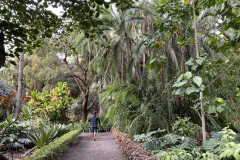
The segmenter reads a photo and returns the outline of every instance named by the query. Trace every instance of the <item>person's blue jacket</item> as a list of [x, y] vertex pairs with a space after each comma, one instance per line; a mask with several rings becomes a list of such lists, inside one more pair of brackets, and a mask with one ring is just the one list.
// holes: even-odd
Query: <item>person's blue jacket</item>
[[99, 117], [95, 116], [97, 115], [93, 115], [89, 118], [88, 122], [91, 122], [91, 126], [92, 128], [97, 127], [98, 127], [98, 124], [100, 124], [100, 120]]

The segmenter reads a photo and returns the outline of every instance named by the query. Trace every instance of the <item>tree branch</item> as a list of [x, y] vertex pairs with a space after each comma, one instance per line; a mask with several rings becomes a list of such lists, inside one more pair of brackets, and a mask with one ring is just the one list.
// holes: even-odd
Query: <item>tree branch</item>
[[97, 99], [97, 95], [94, 100], [89, 106], [87, 109], [87, 110], [91, 109]]
[[[213, 80], [206, 86], [206, 88], [212, 84], [214, 82], [221, 76], [231, 67], [232, 67], [233, 64], [237, 61], [240, 56], [240, 54], [226, 69], [221, 73]], [[240, 50], [240, 49], [239, 48], [239, 50]]]
[[82, 82], [82, 79], [75, 74], [69, 64], [66, 59], [67, 58], [65, 55], [65, 58], [63, 60], [65, 64], [66, 64], [68, 69], [70, 72], [70, 73], [74, 78], [74, 79], [80, 90], [80, 91], [84, 93], [85, 92], [83, 87], [79, 82], [76, 77], [78, 77]]
[[3, 131], [1, 136], [0, 139], [0, 144], [8, 128], [18, 120], [18, 118], [20, 111], [19, 111], [15, 117], [15, 120], [13, 122], [9, 122], [8, 118], [7, 120], [8, 124]]

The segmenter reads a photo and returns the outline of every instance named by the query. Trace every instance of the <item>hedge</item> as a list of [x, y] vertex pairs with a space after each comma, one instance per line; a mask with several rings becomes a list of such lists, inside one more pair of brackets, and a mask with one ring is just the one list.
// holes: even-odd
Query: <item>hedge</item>
[[25, 160], [55, 160], [59, 158], [63, 153], [67, 152], [69, 147], [72, 143], [73, 141], [77, 139], [79, 134], [81, 133], [82, 129], [77, 129], [72, 131], [71, 131], [65, 134], [59, 138], [55, 140], [49, 144], [36, 151], [32, 156], [25, 158]]

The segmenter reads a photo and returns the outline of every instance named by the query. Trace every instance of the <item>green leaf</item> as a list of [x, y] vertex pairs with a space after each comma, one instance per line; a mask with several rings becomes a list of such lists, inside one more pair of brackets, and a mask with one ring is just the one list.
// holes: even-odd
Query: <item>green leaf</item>
[[225, 102], [223, 98], [216, 98], [215, 101], [217, 104], [223, 104]]
[[221, 113], [226, 109], [220, 106], [216, 108], [216, 109], [218, 113]]
[[202, 80], [203, 81], [201, 77], [197, 76], [195, 76], [193, 77], [193, 81], [199, 88], [202, 84]]
[[16, 66], [16, 62], [14, 61], [9, 61], [12, 65]]
[[104, 3], [105, 8], [109, 8], [109, 3], [104, 2], [106, 3]]
[[189, 80], [184, 80], [181, 82], [175, 82], [173, 86], [174, 87], [180, 87], [187, 83], [188, 81]]
[[193, 66], [194, 64], [192, 57], [191, 59], [186, 62], [185, 64], [189, 66]]
[[184, 0], [186, 4], [189, 4], [190, 0]]
[[95, 16], [95, 18], [98, 18], [100, 16], [100, 12], [97, 12]]
[[233, 156], [234, 156], [236, 160], [240, 160], [240, 148], [239, 148], [235, 150]]
[[206, 86], [202, 84], [199, 89], [202, 91], [204, 91], [205, 87]]
[[184, 93], [185, 91], [185, 89], [183, 88], [178, 88], [180, 89], [176, 90], [175, 95], [180, 95]]
[[19, 52], [23, 52], [23, 49], [22, 48], [18, 48], [14, 51]]
[[11, 137], [9, 138], [10, 142], [13, 142], [14, 141], [13, 137]]
[[200, 90], [200, 89], [194, 86], [190, 86], [192, 87], [187, 87], [185, 91], [186, 94], [188, 95], [195, 92], [199, 92]]
[[16, 57], [12, 54], [8, 54], [8, 56], [13, 58]]
[[194, 71], [196, 71], [198, 67], [197, 65], [194, 65], [190, 68]]
[[197, 59], [196, 62], [198, 65], [202, 65], [202, 63], [203, 63], [205, 59], [201, 57]]
[[177, 82], [180, 82], [184, 77], [184, 75], [182, 73], [177, 80]]
[[233, 149], [227, 149], [222, 153], [220, 155], [220, 160], [221, 158], [230, 157], [233, 153]]
[[208, 105], [206, 112], [209, 114], [217, 113], [215, 106], [211, 105], [209, 107]]
[[188, 71], [188, 73], [187, 71], [184, 75], [184, 79], [187, 79], [188, 80], [192, 78], [192, 73]]

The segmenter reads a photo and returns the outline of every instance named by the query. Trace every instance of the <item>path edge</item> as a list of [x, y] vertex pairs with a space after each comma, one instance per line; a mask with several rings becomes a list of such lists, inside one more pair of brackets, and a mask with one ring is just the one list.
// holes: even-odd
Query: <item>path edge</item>
[[78, 138], [82, 131], [81, 127], [80, 129], [76, 129], [69, 132], [45, 146], [38, 150], [32, 155], [28, 157], [24, 158], [24, 160], [55, 160], [60, 158], [63, 154], [67, 152], [69, 148], [73, 143]]

